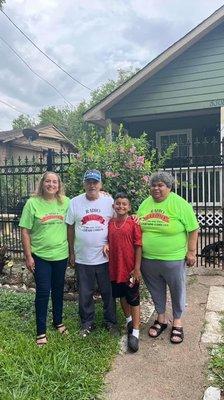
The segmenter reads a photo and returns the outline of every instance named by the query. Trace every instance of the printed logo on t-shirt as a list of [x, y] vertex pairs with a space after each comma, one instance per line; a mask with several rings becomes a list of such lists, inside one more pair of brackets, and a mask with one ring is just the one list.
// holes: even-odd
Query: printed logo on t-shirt
[[48, 214], [46, 215], [45, 215], [41, 218], [40, 219], [41, 223], [45, 223], [49, 221], [54, 221], [54, 223], [55, 223], [59, 222], [64, 221], [64, 217], [63, 215], [55, 214]]
[[103, 216], [102, 214], [102, 210], [99, 208], [90, 208], [85, 210], [86, 215], [82, 216], [79, 227], [78, 228], [83, 232], [96, 232], [103, 231], [108, 228], [107, 227], [107, 223], [110, 218], [111, 217]]
[[150, 225], [158, 226], [161, 225], [168, 225], [170, 221], [170, 217], [165, 214], [163, 210], [159, 209], [153, 209], [155, 210], [151, 210], [151, 212], [143, 217], [141, 220], [144, 223], [150, 223]]
[[101, 215], [95, 214], [91, 214], [84, 216], [81, 221], [82, 225], [84, 225], [90, 221], [96, 221], [102, 224], [105, 224], [105, 220]]

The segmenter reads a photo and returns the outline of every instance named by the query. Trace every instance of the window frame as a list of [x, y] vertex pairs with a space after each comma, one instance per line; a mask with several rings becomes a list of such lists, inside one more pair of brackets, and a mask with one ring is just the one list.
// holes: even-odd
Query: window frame
[[[190, 144], [189, 149], [189, 153], [186, 157], [192, 157], [192, 129], [188, 128], [189, 129], [179, 129], [163, 131], [157, 131], [156, 134], [156, 147], [157, 147], [159, 152], [161, 153], [161, 137], [168, 136], [183, 135], [187, 135], [187, 140]], [[177, 156], [179, 157], [183, 157], [185, 156]]]

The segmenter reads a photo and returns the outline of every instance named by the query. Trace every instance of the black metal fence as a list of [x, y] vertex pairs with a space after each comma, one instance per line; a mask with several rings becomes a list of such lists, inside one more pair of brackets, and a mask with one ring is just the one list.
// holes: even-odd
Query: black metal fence
[[[165, 169], [171, 172], [175, 178], [175, 184], [174, 191], [186, 199], [193, 205], [199, 221], [200, 229], [198, 247], [198, 258], [197, 265], [203, 265], [207, 267], [218, 268], [222, 269], [224, 264], [224, 231], [223, 227], [224, 215], [224, 164], [223, 160], [224, 148], [224, 140], [221, 148], [215, 155], [212, 147], [211, 155], [204, 156], [204, 152], [200, 153], [200, 145], [197, 153], [187, 157], [184, 155], [181, 163], [180, 153], [176, 157], [177, 152], [167, 163]], [[55, 155], [50, 149], [46, 157], [41, 156], [38, 160], [34, 157], [31, 161], [27, 159], [23, 162], [20, 158], [16, 163], [13, 159], [5, 161], [4, 165], [0, 165], [0, 246], [7, 245], [9, 254], [10, 253], [15, 257], [22, 257], [22, 252], [20, 232], [18, 225], [23, 206], [30, 195], [34, 191], [41, 176], [45, 171], [50, 170], [59, 173], [64, 183], [68, 176], [67, 172], [71, 162], [71, 156], [63, 153]]]
[[[174, 191], [180, 195], [193, 205], [195, 211], [200, 225], [198, 247], [197, 252], [198, 256], [197, 265], [201, 265], [209, 267], [224, 269], [224, 231], [223, 227], [224, 217], [224, 140], [218, 142], [210, 137], [210, 143], [207, 139], [193, 144], [193, 152], [192, 149], [192, 142], [185, 145], [191, 147], [191, 151], [187, 150], [184, 157], [176, 156], [174, 154], [172, 158], [166, 162], [165, 169], [171, 172], [175, 179], [175, 184]], [[205, 144], [207, 151], [205, 155]]]
[[26, 158], [24, 161], [20, 158], [16, 160], [12, 158], [4, 161], [4, 165], [0, 165], [0, 248], [4, 245], [6, 245], [9, 253], [15, 258], [21, 258], [23, 254], [21, 243], [21, 238], [19, 226], [19, 221], [23, 207], [26, 201], [35, 190], [38, 183], [43, 173], [47, 171], [53, 171], [58, 173], [61, 177], [63, 182], [66, 182], [67, 172], [71, 162], [71, 155], [62, 153], [58, 154], [54, 154], [50, 148], [47, 153], [31, 159]]

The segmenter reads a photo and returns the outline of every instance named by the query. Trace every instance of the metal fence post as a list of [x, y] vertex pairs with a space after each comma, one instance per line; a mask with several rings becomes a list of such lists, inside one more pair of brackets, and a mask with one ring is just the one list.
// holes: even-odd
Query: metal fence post
[[48, 147], [47, 156], [47, 171], [52, 171], [53, 161], [53, 150], [49, 148]]
[[222, 203], [222, 240], [224, 244], [224, 140], [222, 137], [221, 144], [221, 174], [222, 190], [221, 194], [222, 198], [221, 205]]

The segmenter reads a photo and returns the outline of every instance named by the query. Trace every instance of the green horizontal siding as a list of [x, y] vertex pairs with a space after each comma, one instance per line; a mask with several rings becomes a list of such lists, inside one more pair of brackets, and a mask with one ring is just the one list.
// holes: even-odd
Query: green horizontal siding
[[224, 23], [215, 29], [152, 77], [108, 110], [106, 114], [107, 118], [120, 118], [149, 115], [160, 113], [175, 112], [189, 110], [203, 109], [217, 106], [217, 100], [219, 100], [220, 105], [224, 105]]

